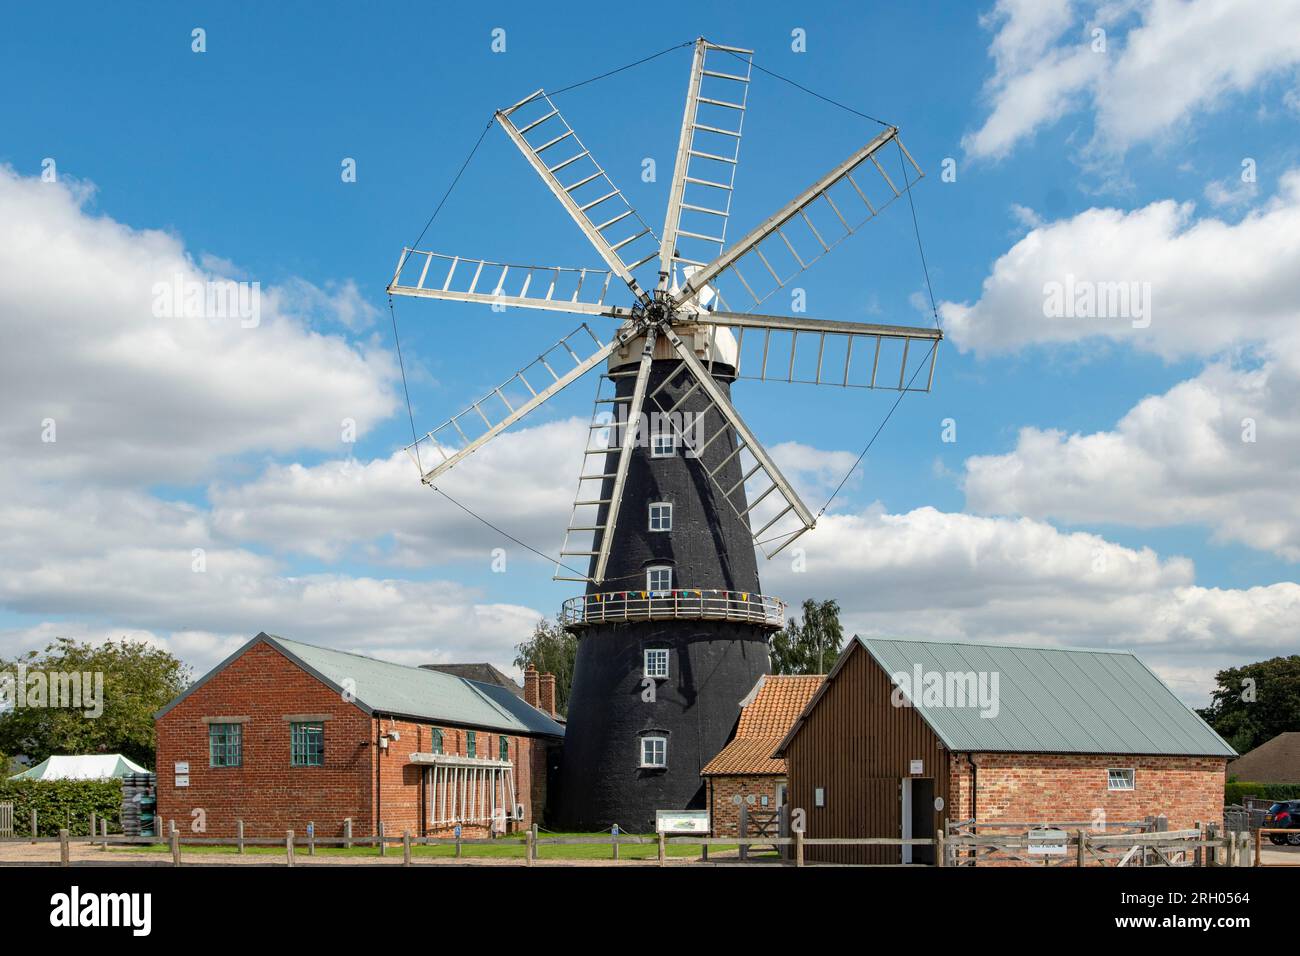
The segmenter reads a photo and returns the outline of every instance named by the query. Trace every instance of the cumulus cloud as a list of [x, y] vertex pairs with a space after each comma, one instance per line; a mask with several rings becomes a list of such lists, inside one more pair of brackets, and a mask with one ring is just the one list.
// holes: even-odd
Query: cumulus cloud
[[[1167, 358], [1207, 356], [1244, 344], [1278, 342], [1295, 329], [1300, 285], [1300, 169], [1282, 175], [1277, 195], [1233, 224], [1212, 216], [1196, 217], [1193, 204], [1161, 200], [1131, 211], [1098, 207], [1033, 229], [996, 260], [976, 302], [943, 302], [940, 308], [947, 332], [959, 349], [985, 355], [1013, 351], [1032, 344], [1075, 342], [1098, 336]], [[1123, 285], [1135, 297], [1149, 289], [1147, 315], [1095, 307], [1092, 315], [1050, 316], [1050, 289], [1097, 290], [1097, 303]]]
[[[43, 478], [106, 481], [190, 481], [220, 460], [245, 453], [340, 448], [344, 418], [354, 420], [361, 433], [396, 410], [395, 365], [388, 351], [314, 331], [309, 318], [358, 325], [369, 311], [350, 281], [321, 289], [294, 279], [286, 290], [266, 285], [257, 301], [246, 286], [245, 305], [261, 305], [255, 326], [248, 311], [228, 310], [228, 317], [194, 315], [182, 307], [189, 288], [213, 289], [236, 277], [199, 266], [177, 237], [158, 231], [136, 230], [89, 210], [94, 191], [84, 184], [40, 181], [0, 168], [0, 313], [6, 317], [6, 345], [0, 352], [0, 443], [11, 467], [24, 466]], [[230, 264], [205, 256], [209, 268]]]
[[[394, 564], [417, 566], [467, 561], [488, 562], [492, 548], [503, 547], [523, 561], [534, 557], [419, 482], [419, 471], [404, 451], [371, 461], [333, 460], [313, 466], [274, 464], [253, 480], [238, 484], [219, 484], [211, 489], [214, 530], [226, 539], [258, 542], [285, 552], [297, 552], [328, 560], [357, 555]], [[588, 423], [572, 418], [503, 433], [439, 478], [436, 485], [461, 504], [538, 549], [556, 553], [572, 506]]]
[[[962, 140], [968, 155], [979, 158], [1001, 158], [1042, 128], [1087, 105], [1094, 109], [1094, 127], [1087, 151], [1095, 155], [1118, 155], [1137, 143], [1154, 140], [1184, 126], [1196, 112], [1217, 108], [1230, 96], [1252, 90], [1264, 80], [1300, 65], [1300, 0], [1282, 0], [1245, 7], [1234, 0], [1102, 0], [1074, 3], [1064, 0], [1000, 0], [982, 22], [995, 32], [989, 48], [995, 69], [985, 88], [991, 110], [983, 124]], [[1104, 30], [1104, 48], [1098, 49], [1096, 30]]]
[[1076, 523], [1098, 522], [1147, 527], [1194, 523], [1213, 528], [1216, 538], [1275, 553], [1288, 561], [1300, 561], [1300, 504], [1294, 492], [1300, 481], [1300, 427], [1294, 413], [1300, 406], [1300, 360], [1288, 350], [1258, 367], [1244, 368], [1220, 361], [1161, 395], [1144, 398], [1110, 430], [1081, 435], [1034, 428], [1021, 429], [1015, 449], [1006, 454], [972, 457], [965, 462], [967, 506], [983, 513], [1021, 514]]

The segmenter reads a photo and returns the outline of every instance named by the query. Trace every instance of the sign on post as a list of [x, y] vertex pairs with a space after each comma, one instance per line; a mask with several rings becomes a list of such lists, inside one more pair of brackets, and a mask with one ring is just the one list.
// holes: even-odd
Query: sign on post
[[709, 820], [707, 811], [680, 811], [658, 810], [656, 814], [656, 833], [706, 834], [709, 832]]
[[1068, 835], [1066, 831], [1056, 828], [1039, 828], [1028, 831], [1028, 841], [1027, 850], [1029, 855], [1062, 856], [1066, 854], [1068, 839]]

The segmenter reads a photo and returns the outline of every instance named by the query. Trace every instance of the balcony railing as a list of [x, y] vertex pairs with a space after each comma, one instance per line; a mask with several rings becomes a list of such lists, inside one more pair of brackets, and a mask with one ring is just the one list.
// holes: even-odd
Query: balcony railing
[[655, 620], [720, 620], [758, 624], [774, 628], [784, 627], [786, 606], [780, 599], [755, 593], [709, 589], [675, 589], [668, 591], [616, 591], [575, 597], [564, 602], [561, 615], [564, 625], [579, 627], [604, 623]]

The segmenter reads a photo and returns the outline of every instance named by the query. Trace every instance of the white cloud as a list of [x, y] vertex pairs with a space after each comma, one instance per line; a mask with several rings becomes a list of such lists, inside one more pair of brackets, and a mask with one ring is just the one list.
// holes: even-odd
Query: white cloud
[[[389, 353], [375, 344], [360, 346], [311, 330], [307, 319], [360, 325], [374, 309], [362, 302], [350, 281], [322, 290], [300, 280], [260, 290], [260, 323], [248, 329], [237, 319], [155, 317], [155, 284], [235, 278], [198, 267], [177, 237], [156, 231], [138, 231], [88, 210], [94, 190], [80, 183], [47, 183], [0, 168], [0, 312], [6, 319], [6, 344], [0, 351], [0, 444], [10, 465], [32, 468], [39, 477], [153, 482], [194, 480], [220, 460], [245, 453], [340, 448], [343, 418], [354, 418], [361, 433], [396, 410], [395, 366]], [[41, 441], [45, 419], [54, 419], [56, 442]], [[229, 265], [216, 258], [203, 257], [208, 266]]]
[[[329, 560], [352, 554], [396, 564], [419, 566], [479, 560], [486, 568], [492, 548], [505, 547], [509, 559], [533, 560], [533, 556], [419, 482], [419, 471], [404, 451], [373, 461], [334, 460], [310, 467], [297, 464], [271, 466], [255, 480], [236, 485], [217, 485], [211, 491], [214, 530], [225, 539], [263, 543], [284, 552], [295, 552]], [[573, 418], [503, 433], [439, 478], [436, 485], [457, 501], [533, 547], [551, 554], [557, 553], [574, 497], [588, 423]]]
[[[1037, 131], [1087, 103], [1093, 106], [1096, 121], [1088, 153], [1118, 155], [1137, 143], [1157, 139], [1187, 124], [1196, 112], [1218, 108], [1228, 96], [1249, 91], [1263, 80], [1300, 65], [1300, 0], [1280, 0], [1246, 7], [1236, 0], [1112, 0], [1075, 4], [1060, 0], [1000, 0], [983, 22], [996, 30], [989, 49], [996, 68], [985, 89], [992, 109], [982, 126], [962, 140], [969, 156], [999, 159]], [[1106, 30], [1105, 52], [1093, 51], [1094, 29]]]
[[[1277, 195], [1233, 224], [1214, 217], [1195, 218], [1192, 204], [1162, 200], [1132, 211], [1093, 208], [1071, 218], [1036, 227], [996, 260], [975, 303], [942, 302], [941, 311], [948, 334], [959, 349], [983, 355], [1011, 351], [1036, 343], [1067, 343], [1100, 336], [1166, 357], [1208, 356], [1242, 344], [1278, 342], [1296, 328], [1300, 284], [1300, 169], [1282, 175]], [[1048, 283], [1147, 283], [1150, 290], [1149, 327], [1131, 318], [1047, 318], [1044, 313]]]
[[1110, 430], [1085, 435], [1033, 428], [1022, 429], [1015, 449], [1007, 454], [971, 457], [966, 463], [967, 507], [983, 513], [1020, 514], [1079, 523], [1101, 522], [1146, 527], [1195, 523], [1213, 528], [1217, 538], [1276, 553], [1289, 561], [1300, 561], [1300, 501], [1294, 491], [1300, 483], [1300, 426], [1294, 413], [1300, 406], [1300, 362], [1292, 351], [1285, 351], [1259, 368], [1242, 368], [1219, 362], [1161, 395], [1144, 398]]
[[1300, 610], [1300, 585], [1288, 582], [1243, 590], [1198, 587], [1192, 561], [1119, 546], [1095, 534], [1059, 531], [1044, 522], [946, 513], [928, 507], [893, 515], [879, 509], [823, 517], [816, 531], [800, 540], [807, 553], [807, 572], [795, 574], [790, 561], [782, 557], [760, 567], [765, 590], [797, 603], [806, 597], [839, 599], [847, 632], [913, 638], [960, 639], [1127, 649], [1153, 664], [1186, 699], [1204, 705], [1214, 671], [1227, 664], [1283, 653], [1294, 647], [1294, 621]]

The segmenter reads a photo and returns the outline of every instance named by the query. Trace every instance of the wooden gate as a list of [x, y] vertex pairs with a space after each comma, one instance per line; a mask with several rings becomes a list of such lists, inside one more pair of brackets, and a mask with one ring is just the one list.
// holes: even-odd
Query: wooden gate
[[12, 838], [14, 835], [14, 804], [10, 802], [8, 803], [0, 803], [0, 838]]

